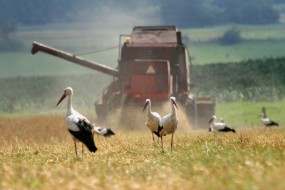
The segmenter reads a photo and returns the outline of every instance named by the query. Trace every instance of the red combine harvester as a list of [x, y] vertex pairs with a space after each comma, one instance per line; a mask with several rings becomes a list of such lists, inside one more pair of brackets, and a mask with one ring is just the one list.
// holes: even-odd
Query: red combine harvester
[[52, 48], [36, 42], [33, 42], [32, 55], [40, 51], [47, 53], [98, 71], [113, 76], [114, 80], [104, 91], [101, 97], [95, 103], [95, 107], [98, 121], [104, 122], [107, 115], [114, 110], [121, 108], [137, 106], [142, 106], [147, 98], [151, 99], [154, 106], [159, 105], [168, 100], [170, 96], [175, 96], [178, 102], [184, 109], [187, 116], [191, 122], [194, 128], [208, 128], [208, 120], [214, 115], [215, 109], [215, 101], [209, 97], [196, 97], [190, 94], [190, 74], [189, 70], [190, 62], [188, 51], [186, 47], [182, 42], [181, 32], [174, 26], [140, 26], [134, 28], [130, 36], [120, 35], [118, 66], [116, 70], [92, 61], [86, 60], [81, 57]]

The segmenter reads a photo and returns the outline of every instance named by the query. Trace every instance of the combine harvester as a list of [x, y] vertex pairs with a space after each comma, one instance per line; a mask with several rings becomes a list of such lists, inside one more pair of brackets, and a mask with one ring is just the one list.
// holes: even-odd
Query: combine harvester
[[189, 53], [186, 47], [182, 42], [181, 32], [174, 26], [139, 26], [133, 28], [131, 35], [120, 35], [119, 45], [118, 64], [117, 69], [111, 68], [69, 53], [58, 50], [40, 43], [34, 42], [31, 52], [34, 54], [40, 51], [66, 60], [104, 73], [113, 77], [113, 82], [105, 88], [102, 94], [95, 102], [95, 107], [97, 118], [97, 122], [104, 123], [111, 113], [120, 108], [125, 109], [137, 107], [141, 111], [146, 98], [151, 99], [153, 107], [158, 107], [168, 101], [170, 96], [175, 96], [179, 104], [183, 109], [193, 128], [198, 129], [208, 129], [208, 121], [214, 115], [215, 109], [215, 101], [209, 97], [196, 97], [190, 93], [190, 76], [189, 67], [191, 68]]

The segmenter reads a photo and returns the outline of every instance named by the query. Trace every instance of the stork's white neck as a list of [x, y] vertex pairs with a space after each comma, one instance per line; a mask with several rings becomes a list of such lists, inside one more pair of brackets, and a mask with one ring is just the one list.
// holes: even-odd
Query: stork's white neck
[[67, 109], [67, 113], [70, 113], [73, 108], [72, 107], [72, 95], [68, 95]]
[[174, 104], [172, 103], [171, 102], [172, 108], [172, 115], [176, 116], [176, 108]]
[[213, 120], [210, 124], [210, 126], [212, 129], [215, 125]]
[[214, 127], [216, 123], [216, 119], [214, 118], [213, 118], [210, 124], [211, 127], [213, 128]]
[[147, 108], [148, 115], [149, 114], [151, 114], [151, 102], [149, 102]]

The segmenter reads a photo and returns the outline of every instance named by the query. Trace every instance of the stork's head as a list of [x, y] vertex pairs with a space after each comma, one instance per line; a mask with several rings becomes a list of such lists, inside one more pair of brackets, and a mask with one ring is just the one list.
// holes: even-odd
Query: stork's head
[[146, 99], [145, 102], [145, 104], [143, 110], [144, 111], [146, 107], [150, 104], [150, 99]]
[[62, 96], [58, 102], [56, 106], [58, 106], [61, 102], [66, 96], [70, 96], [73, 95], [73, 89], [71, 87], [67, 87], [64, 91], [64, 92]]
[[174, 97], [170, 97], [170, 100], [173, 105], [178, 109], [178, 107], [176, 103], [176, 98]]
[[261, 118], [265, 118], [265, 116], [263, 112], [258, 116]]
[[215, 121], [216, 120], [216, 116], [214, 114], [211, 119], [210, 118], [209, 123], [211, 123]]

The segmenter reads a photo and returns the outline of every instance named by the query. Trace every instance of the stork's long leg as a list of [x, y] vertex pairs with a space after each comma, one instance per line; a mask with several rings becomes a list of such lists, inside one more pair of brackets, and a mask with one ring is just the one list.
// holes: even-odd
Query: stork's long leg
[[82, 142], [82, 158], [84, 153], [84, 147]]
[[172, 153], [173, 141], [173, 137], [174, 133], [172, 133], [171, 142], [171, 151]]
[[77, 151], [77, 147], [75, 139], [74, 141], [75, 151], [76, 157], [78, 157]]
[[162, 154], [164, 151], [163, 144], [163, 140], [161, 135], [161, 139], [162, 149]]
[[153, 142], [155, 145], [155, 142], [153, 132], [152, 133]]

